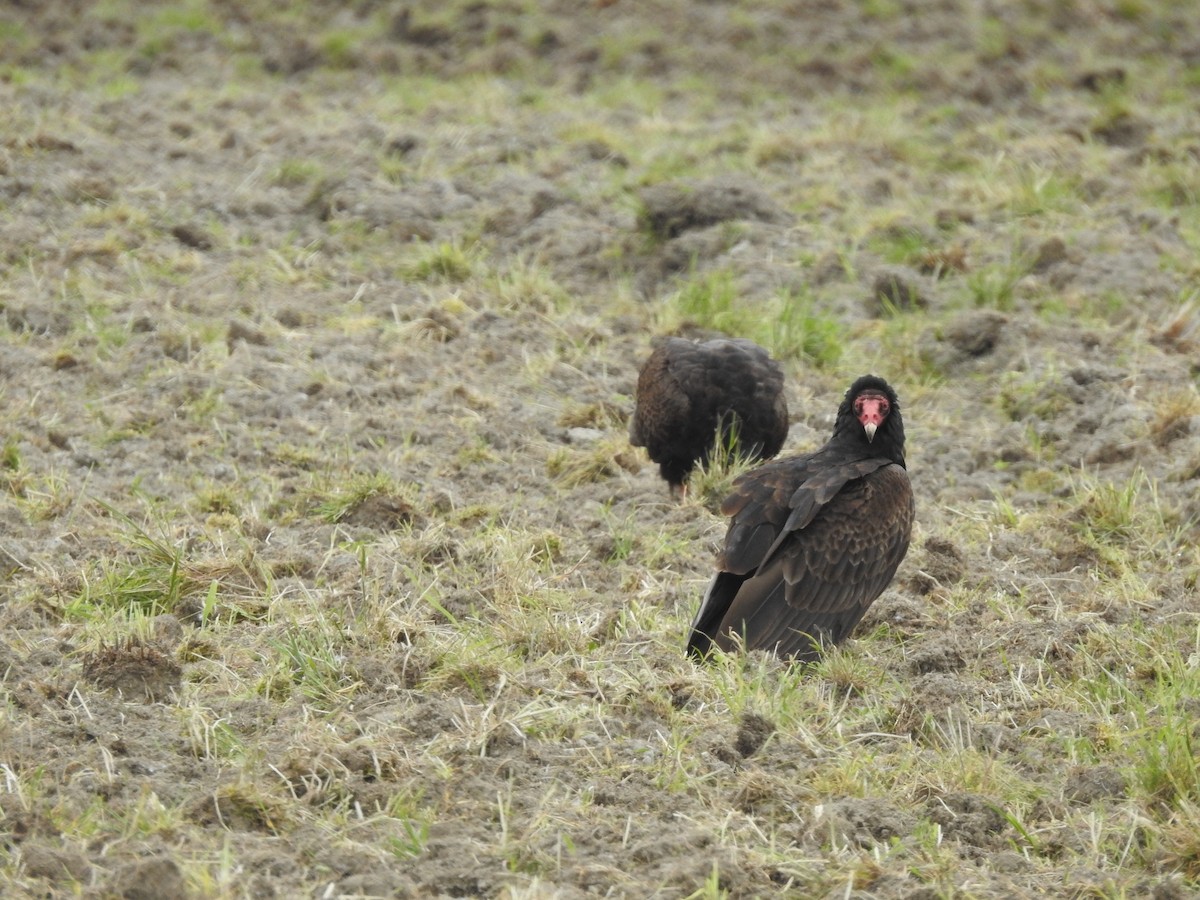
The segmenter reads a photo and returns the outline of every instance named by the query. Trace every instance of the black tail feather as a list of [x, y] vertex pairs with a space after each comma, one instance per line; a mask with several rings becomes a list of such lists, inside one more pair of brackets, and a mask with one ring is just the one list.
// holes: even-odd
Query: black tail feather
[[714, 640], [724, 617], [746, 576], [723, 571], [716, 575], [710, 585], [690, 630], [687, 645], [687, 653], [695, 659], [702, 660], [710, 654], [714, 645]]

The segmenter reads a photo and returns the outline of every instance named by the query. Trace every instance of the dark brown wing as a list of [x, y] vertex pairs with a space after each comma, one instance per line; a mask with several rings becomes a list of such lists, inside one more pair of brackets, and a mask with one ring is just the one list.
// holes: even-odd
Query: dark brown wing
[[790, 504], [793, 498], [804, 496], [804, 486], [810, 478], [816, 479], [822, 472], [830, 473], [822, 467], [827, 455], [820, 451], [815, 454], [778, 460], [768, 463], [742, 475], [734, 482], [733, 489], [722, 503], [721, 513], [731, 518], [722, 551], [718, 559], [718, 572], [711, 583], [692, 624], [687, 649], [692, 655], [703, 656], [708, 652], [742, 584], [761, 564], [775, 545], [791, 512]]
[[890, 464], [888, 460], [873, 457], [830, 464], [828, 452], [819, 452], [808, 456], [781, 460], [767, 464], [742, 476], [736, 481], [732, 493], [722, 502], [721, 513], [732, 518], [718, 565], [725, 570], [746, 576], [765, 565], [779, 547], [792, 533], [804, 530], [813, 519], [848, 483], [866, 476]]
[[782, 655], [809, 658], [814, 655], [814, 643], [836, 643], [844, 639], [890, 581], [907, 550], [914, 514], [913, 498], [906, 470], [885, 460], [864, 459], [824, 468], [821, 455], [769, 464], [743, 478], [722, 509], [733, 517], [720, 563], [722, 570], [714, 579], [695, 620], [689, 650], [703, 654], [713, 641], [724, 650], [734, 646], [734, 634], [743, 636], [746, 648], [771, 650]]
[[742, 584], [723, 618], [723, 630], [716, 635], [717, 645], [728, 647], [732, 632], [743, 633], [747, 648], [772, 650], [780, 655], [806, 657], [814, 656], [814, 644], [837, 644], [846, 638], [868, 608], [891, 581], [908, 548], [914, 514], [913, 498], [906, 470], [890, 464], [867, 477], [850, 482], [800, 531], [789, 531], [763, 565]]

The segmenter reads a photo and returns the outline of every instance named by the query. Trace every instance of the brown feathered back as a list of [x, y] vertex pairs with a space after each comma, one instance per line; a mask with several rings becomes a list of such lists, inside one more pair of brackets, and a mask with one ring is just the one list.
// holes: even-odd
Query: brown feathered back
[[[831, 439], [816, 453], [777, 460], [740, 476], [721, 508], [731, 519], [715, 576], [695, 617], [688, 643], [689, 653], [702, 657], [714, 646], [727, 651], [741, 642], [747, 649], [763, 649], [801, 660], [815, 659], [821, 646], [842, 642], [893, 577], [907, 550], [916, 508], [905, 465], [903, 423], [895, 393], [883, 379], [864, 375], [846, 392]], [[882, 418], [871, 437], [862, 421], [872, 415]]]
[[696, 464], [708, 462], [720, 427], [723, 439], [736, 436], [735, 450], [745, 459], [770, 459], [781, 450], [788, 428], [788, 412], [783, 390], [783, 370], [762, 347], [746, 339], [719, 339], [698, 343], [679, 338], [669, 338], [660, 343], [640, 370], [630, 431], [631, 444], [645, 447], [673, 492], [681, 487]]

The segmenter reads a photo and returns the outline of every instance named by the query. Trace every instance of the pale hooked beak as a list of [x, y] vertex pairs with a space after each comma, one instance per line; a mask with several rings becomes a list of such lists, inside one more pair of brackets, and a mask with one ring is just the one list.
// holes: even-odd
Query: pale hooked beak
[[868, 442], [872, 442], [877, 430], [877, 423], [869, 421], [864, 424], [864, 430], [868, 439]]

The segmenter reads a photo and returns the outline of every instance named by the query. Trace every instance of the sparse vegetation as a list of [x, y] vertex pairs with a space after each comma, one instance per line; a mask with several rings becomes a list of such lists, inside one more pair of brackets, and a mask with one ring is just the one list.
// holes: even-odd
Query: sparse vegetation
[[740, 298], [733, 276], [730, 272], [717, 271], [689, 281], [673, 298], [673, 314], [679, 325], [704, 328], [749, 338], [764, 346], [776, 357], [800, 361], [820, 367], [831, 367], [839, 361], [843, 351], [841, 336], [845, 326], [834, 316], [820, 312], [815, 298], [803, 292], [779, 292], [763, 303], [752, 303]]
[[[438, 5], [99, 1], [85, 5], [8, 4], [0, 30], [0, 97], [8, 125], [0, 151], [0, 400], [0, 879], [5, 897], [172, 896], [227, 900], [265, 896], [718, 897], [1182, 897], [1200, 893], [1200, 782], [1193, 725], [1200, 682], [1200, 402], [1196, 378], [1199, 233], [1192, 9], [1162, 0], [1122, 0], [1068, 16], [1050, 2], [981, 13], [973, 4], [794, 4], [763, 2], [556, 5], [456, 0]], [[804, 670], [752, 653], [695, 665], [681, 651], [726, 524], [716, 510], [742, 466], [717, 457], [677, 503], [626, 434], [636, 373], [656, 333], [748, 336], [784, 362], [793, 423], [785, 454], [819, 446], [848, 376], [877, 370], [901, 392], [919, 521], [910, 557], [850, 641]], [[650, 227], [644, 192], [682, 185], [683, 213]]]
[[443, 242], [435, 246], [423, 248], [415, 260], [405, 266], [404, 272], [408, 277], [423, 281], [440, 280], [459, 282], [467, 280], [471, 275], [474, 268], [472, 249], [449, 242]]

